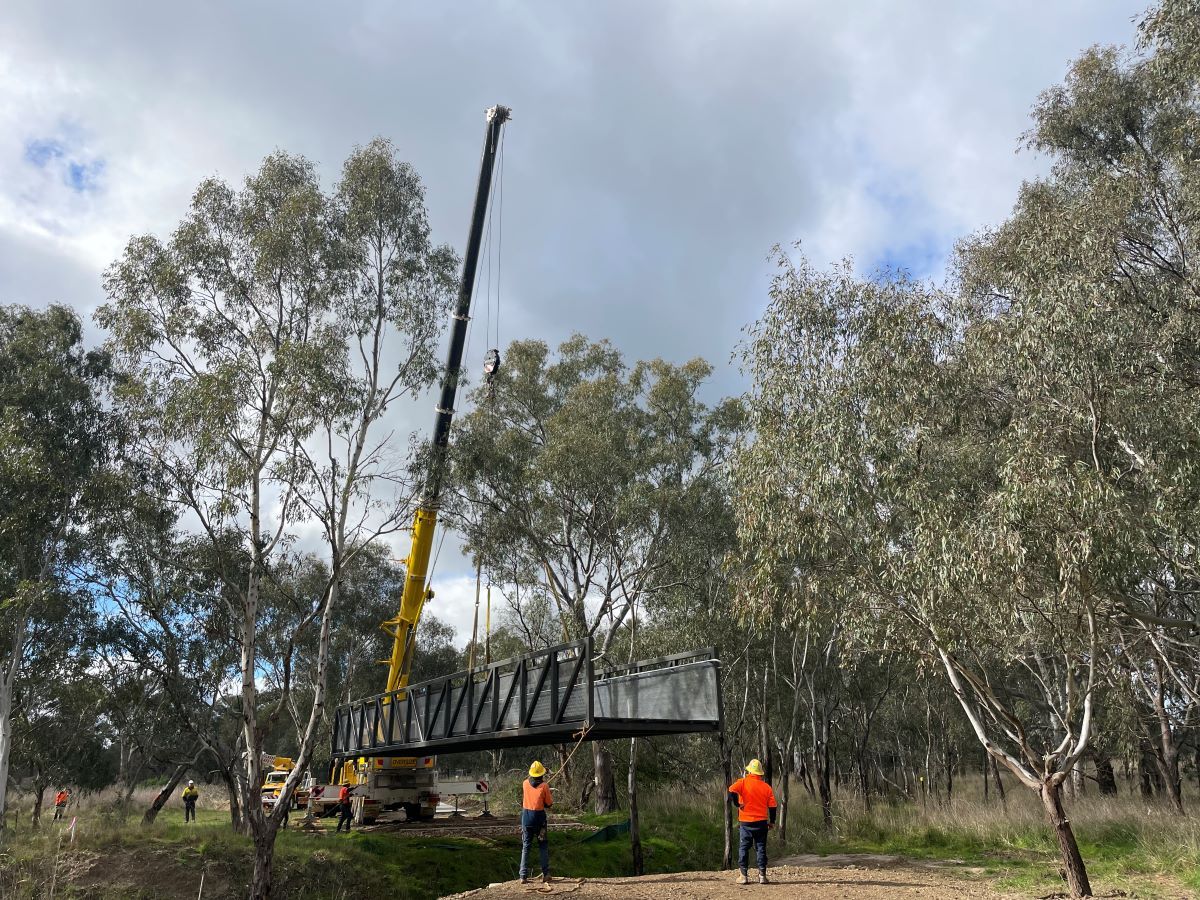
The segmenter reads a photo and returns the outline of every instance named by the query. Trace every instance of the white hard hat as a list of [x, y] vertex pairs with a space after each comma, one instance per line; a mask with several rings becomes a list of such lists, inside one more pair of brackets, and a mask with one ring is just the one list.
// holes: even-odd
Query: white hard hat
[[194, 780], [189, 780], [188, 784], [190, 785], [188, 786], [194, 786]]

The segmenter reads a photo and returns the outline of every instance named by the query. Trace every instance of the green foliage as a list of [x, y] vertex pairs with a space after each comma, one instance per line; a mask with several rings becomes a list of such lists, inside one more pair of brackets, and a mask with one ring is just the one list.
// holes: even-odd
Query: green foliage
[[455, 479], [467, 504], [463, 513], [472, 520], [468, 543], [489, 572], [535, 597], [544, 592], [553, 604], [563, 636], [580, 637], [605, 620], [609, 646], [635, 606], [671, 589], [680, 581], [680, 547], [697, 541], [712, 520], [721, 521], [723, 498], [717, 471], [737, 422], [735, 405], [708, 408], [697, 396], [712, 367], [698, 359], [677, 367], [657, 359], [627, 368], [618, 351], [607, 342], [592, 343], [577, 334], [560, 347], [555, 358], [541, 341], [517, 341], [509, 347], [494, 382], [476, 391], [477, 408], [458, 422], [454, 447]]
[[[154, 570], [130, 588], [121, 565], [106, 572], [111, 593], [120, 594], [128, 645], [156, 663], [164, 689], [176, 691], [176, 709], [202, 748], [215, 758], [232, 795], [236, 783], [246, 824], [257, 838], [256, 891], [268, 890], [270, 853], [285, 802], [268, 819], [260, 804], [265, 739], [290, 721], [296, 736], [296, 770], [282, 793], [285, 801], [309, 763], [325, 720], [329, 651], [352, 561], [383, 536], [397, 530], [412, 511], [410, 459], [376, 434], [390, 404], [426, 389], [438, 375], [434, 356], [444, 314], [453, 295], [456, 260], [450, 248], [431, 244], [421, 181], [387, 141], [377, 140], [351, 154], [333, 191], [325, 193], [309, 160], [276, 151], [237, 189], [215, 178], [199, 185], [186, 216], [168, 240], [135, 236], [104, 276], [108, 302], [97, 312], [121, 377], [117, 402], [137, 438], [130, 454], [172, 510], [201, 535], [216, 613], [192, 602], [197, 592], [175, 579], [165, 601]], [[115, 530], [133, 564], [147, 544], [168, 545], [166, 554], [151, 556], [148, 569], [177, 555], [174, 517], [164, 516], [152, 529]], [[196, 698], [182, 667], [199, 654], [178, 633], [196, 638], [214, 624], [212, 674], [221, 686]], [[327, 547], [326, 566], [296, 554], [297, 531], [308, 521]], [[231, 665], [240, 688], [235, 702], [226, 696]], [[259, 695], [264, 670], [277, 680], [265, 699]]]
[[15, 717], [24, 718], [15, 730], [17, 737], [62, 714], [72, 683], [87, 667], [93, 614], [91, 599], [69, 575], [69, 566], [77, 560], [96, 512], [114, 500], [109, 466], [117, 451], [120, 434], [102, 402], [110, 376], [107, 356], [83, 349], [81, 323], [72, 311], [56, 306], [43, 311], [0, 306], [0, 500], [0, 814], [4, 811]]

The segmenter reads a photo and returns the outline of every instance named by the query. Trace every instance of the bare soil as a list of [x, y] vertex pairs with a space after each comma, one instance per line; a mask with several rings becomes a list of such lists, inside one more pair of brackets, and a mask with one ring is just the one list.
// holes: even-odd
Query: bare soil
[[903, 900], [908, 897], [928, 900], [992, 900], [1009, 896], [986, 886], [949, 873], [906, 866], [897, 868], [864, 868], [853, 864], [845, 867], [780, 865], [769, 869], [770, 885], [758, 885], [755, 872], [751, 885], [743, 886], [736, 883], [737, 872], [696, 872], [594, 880], [556, 879], [551, 884], [506, 882], [458, 895], [454, 899], [489, 900], [507, 898], [526, 898], [533, 894], [552, 895], [571, 895], [572, 900], [746, 900], [750, 898], [803, 898], [807, 900]]
[[[69, 883], [73, 892], [69, 896], [90, 897], [132, 897], [160, 900], [192, 900], [197, 896], [201, 873], [188, 868], [182, 868], [169, 856], [149, 856], [145, 851], [122, 850], [110, 854], [76, 853], [73, 859], [73, 870], [64, 885]], [[204, 872], [203, 892], [204, 900], [224, 900], [244, 896], [244, 889], [232, 885], [217, 873]], [[200, 855], [196, 850], [182, 850], [182, 854]]]

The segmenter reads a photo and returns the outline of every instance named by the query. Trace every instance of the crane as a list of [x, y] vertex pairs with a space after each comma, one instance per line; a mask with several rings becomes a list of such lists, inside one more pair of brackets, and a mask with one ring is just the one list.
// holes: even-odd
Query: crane
[[432, 549], [449, 436], [467, 333], [472, 296], [501, 128], [511, 115], [507, 107], [496, 105], [487, 110], [487, 129], [477, 188], [448, 350], [446, 368], [442, 379], [440, 397], [437, 405], [430, 464], [414, 519], [410, 552], [406, 564], [406, 578], [398, 614], [382, 625], [393, 638], [393, 648], [389, 664], [386, 690], [390, 692], [405, 687], [410, 673], [415, 632], [425, 602], [431, 594], [426, 584], [430, 557]]
[[[508, 107], [497, 105], [487, 109], [485, 138], [466, 250], [452, 319], [446, 366], [442, 376], [434, 426], [430, 460], [414, 517], [411, 546], [406, 564], [406, 576], [397, 614], [381, 626], [393, 639], [386, 686], [388, 693], [406, 688], [410, 676], [416, 632], [425, 603], [433, 594], [427, 584], [455, 401], [461, 373], [474, 286], [501, 132], [512, 113]], [[409, 818], [432, 818], [439, 799], [433, 757], [389, 757], [346, 761], [338, 783], [364, 785], [362, 817], [369, 819], [383, 809], [404, 809]], [[498, 363], [498, 355], [493, 351], [488, 357], [489, 375]]]

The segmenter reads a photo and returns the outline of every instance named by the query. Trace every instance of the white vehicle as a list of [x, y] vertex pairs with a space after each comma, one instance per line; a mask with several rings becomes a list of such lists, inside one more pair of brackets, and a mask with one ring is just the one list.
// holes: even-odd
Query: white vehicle
[[[408, 821], [434, 819], [440, 799], [439, 785], [433, 756], [421, 757], [378, 757], [345, 764], [339, 783], [357, 786], [356, 795], [363, 797], [356, 814], [356, 820], [370, 825], [384, 812], [402, 811]], [[333, 790], [341, 790], [336, 785], [330, 785]]]

